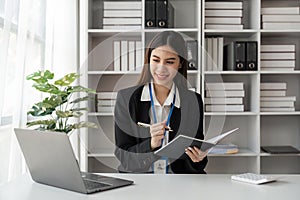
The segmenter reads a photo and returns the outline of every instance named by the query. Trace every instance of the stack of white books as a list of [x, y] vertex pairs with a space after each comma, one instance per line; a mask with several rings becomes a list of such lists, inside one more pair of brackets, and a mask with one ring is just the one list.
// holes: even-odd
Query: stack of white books
[[103, 29], [141, 29], [142, 27], [142, 5], [141, 1], [104, 1], [103, 4]]
[[300, 7], [266, 7], [261, 9], [262, 29], [267, 29], [271, 30], [282, 29], [282, 30], [289, 29], [300, 29]]
[[127, 40], [116, 40], [114, 41], [113, 42], [113, 55], [114, 71], [119, 72], [137, 71], [141, 69], [142, 67], [142, 45], [141, 41]]
[[223, 69], [223, 53], [224, 41], [224, 37], [215, 37], [211, 38], [205, 38], [205, 51], [206, 49], [205, 56], [205, 70], [208, 71], [222, 71]]
[[117, 92], [98, 92], [100, 93], [96, 93], [95, 98], [96, 98], [95, 103], [95, 110], [96, 112], [107, 113], [113, 113], [114, 111], [114, 107], [116, 102]]
[[208, 112], [243, 112], [244, 110], [243, 98], [245, 97], [244, 83], [242, 82], [230, 82], [222, 83], [216, 82], [212, 82], [210, 83], [206, 83], [205, 88], [205, 97], [204, 101], [205, 105], [205, 111]]
[[238, 30], [242, 30], [243, 28], [242, 20], [243, 14], [243, 2], [241, 1], [230, 2], [228, 1], [218, 1], [220, 2], [212, 1], [208, 1], [210, 2], [205, 2], [205, 28], [208, 29], [217, 29]]
[[293, 71], [295, 68], [295, 56], [296, 52], [295, 50], [296, 48], [294, 44], [284, 45], [280, 45], [274, 44], [276, 45], [261, 45], [261, 70], [270, 71]]
[[234, 154], [239, 152], [238, 146], [234, 144], [230, 143], [228, 144], [218, 144], [211, 149], [209, 150], [208, 154]]
[[294, 96], [286, 96], [287, 87], [287, 83], [283, 82], [266, 82], [260, 84], [260, 108], [261, 112], [284, 112], [295, 111], [295, 105], [296, 97]]

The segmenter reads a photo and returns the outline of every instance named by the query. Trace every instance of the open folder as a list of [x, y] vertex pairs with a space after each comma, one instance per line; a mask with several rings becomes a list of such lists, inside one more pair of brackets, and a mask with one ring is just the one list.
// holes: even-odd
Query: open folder
[[236, 128], [229, 131], [207, 140], [202, 140], [183, 135], [179, 135], [166, 145], [154, 152], [156, 155], [161, 156], [177, 159], [178, 158], [184, 154], [186, 148], [195, 146], [202, 150], [200, 151], [205, 151], [211, 148], [217, 144], [223, 139], [232, 133], [239, 129], [240, 128]]

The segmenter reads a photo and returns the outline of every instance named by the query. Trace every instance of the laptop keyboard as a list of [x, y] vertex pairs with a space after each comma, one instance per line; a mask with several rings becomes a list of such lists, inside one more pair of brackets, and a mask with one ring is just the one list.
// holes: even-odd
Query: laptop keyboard
[[100, 189], [111, 185], [108, 184], [97, 182], [90, 180], [85, 179], [83, 180], [86, 187], [86, 189], [91, 190], [100, 188], [98, 189]]

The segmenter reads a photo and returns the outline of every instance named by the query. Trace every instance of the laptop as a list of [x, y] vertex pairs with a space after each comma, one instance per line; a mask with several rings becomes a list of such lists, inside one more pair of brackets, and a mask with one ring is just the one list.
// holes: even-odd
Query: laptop
[[56, 132], [31, 130], [27, 129], [15, 129], [16, 136], [24, 156], [32, 178], [35, 182], [65, 189], [77, 192], [88, 194], [126, 186], [133, 184], [134, 181], [117, 178], [88, 173], [81, 173], [67, 134]]

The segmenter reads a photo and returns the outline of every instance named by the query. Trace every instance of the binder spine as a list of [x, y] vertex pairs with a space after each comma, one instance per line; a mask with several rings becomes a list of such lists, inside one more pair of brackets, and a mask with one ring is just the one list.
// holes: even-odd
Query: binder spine
[[156, 27], [156, 0], [145, 0], [145, 27], [147, 28], [151, 28]]
[[246, 68], [246, 43], [244, 42], [235, 42], [234, 49], [234, 70], [238, 70], [237, 71], [241, 70], [245, 70]]
[[246, 70], [257, 71], [258, 67], [257, 66], [257, 42], [255, 41], [248, 41], [246, 44], [246, 58], [247, 56], [246, 61], [247, 59], [246, 64]]
[[156, 0], [156, 23], [157, 27], [162, 28], [167, 28], [168, 26], [168, 1], [166, 0]]
[[198, 44], [197, 40], [189, 40], [191, 41], [186, 41], [187, 52], [188, 68], [190, 70], [196, 70], [198, 67], [197, 62], [198, 64], [198, 58], [197, 60], [198, 56], [197, 57], [198, 53]]

